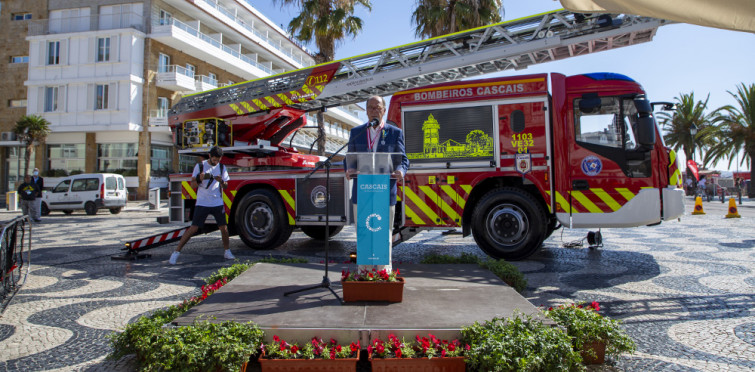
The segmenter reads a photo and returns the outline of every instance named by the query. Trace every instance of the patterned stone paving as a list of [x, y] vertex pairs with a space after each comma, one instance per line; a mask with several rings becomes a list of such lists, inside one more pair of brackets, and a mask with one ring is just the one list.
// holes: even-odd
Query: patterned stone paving
[[[588, 230], [557, 230], [541, 251], [528, 260], [515, 263], [530, 281], [525, 296], [535, 305], [551, 306], [574, 301], [599, 301], [604, 314], [622, 320], [639, 347], [637, 353], [623, 357], [604, 369], [634, 371], [734, 371], [755, 370], [755, 215], [755, 201], [746, 200], [739, 209], [742, 219], [724, 219], [726, 206], [716, 202], [705, 203], [705, 216], [684, 215], [683, 219], [652, 227], [603, 230], [604, 248], [563, 248], [561, 244], [582, 239]], [[167, 259], [175, 244], [152, 249], [153, 258], [139, 261], [112, 261], [109, 256], [121, 254], [122, 241], [168, 230], [171, 226], [154, 223], [160, 212], [148, 211], [141, 203], [131, 203], [122, 214], [88, 216], [78, 212], [70, 216], [54, 213], [33, 229], [32, 270], [25, 285], [9, 303], [0, 318], [0, 370], [17, 371], [132, 371], [134, 364], [132, 358], [105, 362], [109, 347], [106, 336], [141, 315], [197, 294], [203, 278], [225, 265], [218, 232], [193, 238], [184, 250], [176, 266], [167, 265]], [[427, 253], [459, 254], [463, 252], [484, 256], [471, 239], [454, 234], [446, 235], [437, 232], [424, 232], [394, 249], [395, 262], [417, 262]], [[273, 251], [252, 251], [237, 238], [231, 239], [231, 247], [238, 259], [251, 260], [269, 255], [306, 257], [313, 262], [324, 262], [325, 253], [321, 246], [297, 231], [285, 246]], [[342, 262], [355, 247], [355, 232], [349, 226], [331, 242], [330, 260]], [[0, 211], [0, 220], [8, 220], [15, 214]], [[687, 199], [687, 211], [692, 211], [692, 199]], [[321, 278], [312, 278], [313, 285]]]

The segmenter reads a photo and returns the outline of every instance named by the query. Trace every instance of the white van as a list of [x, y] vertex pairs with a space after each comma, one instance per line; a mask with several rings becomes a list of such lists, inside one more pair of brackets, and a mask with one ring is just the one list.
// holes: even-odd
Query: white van
[[113, 214], [118, 214], [127, 203], [127, 191], [124, 177], [118, 174], [102, 173], [94, 174], [79, 174], [62, 178], [58, 184], [50, 190], [43, 193], [41, 209], [41, 214], [46, 216], [53, 210], [61, 210], [66, 214], [71, 214], [73, 210], [84, 209], [88, 215], [95, 215], [100, 208], [107, 208]]

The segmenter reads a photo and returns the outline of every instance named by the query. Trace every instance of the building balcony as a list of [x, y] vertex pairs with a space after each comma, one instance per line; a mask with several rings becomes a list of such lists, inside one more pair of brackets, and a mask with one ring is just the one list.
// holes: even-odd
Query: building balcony
[[218, 88], [218, 80], [204, 75], [200, 75], [196, 77], [195, 83], [196, 81], [195, 90], [199, 92]]
[[168, 126], [168, 109], [158, 109], [154, 110], [150, 110], [148, 122], [150, 126]]
[[159, 42], [212, 64], [247, 80], [251, 80], [273, 74], [273, 70], [269, 64], [260, 63], [236, 49], [224, 44], [212, 37], [200, 32], [196, 29], [178, 20], [171, 19], [153, 24], [152, 33], [148, 36]]
[[175, 91], [183, 92], [196, 90], [196, 83], [194, 77], [194, 73], [182, 66], [174, 65], [167, 66], [160, 66], [158, 69], [157, 81], [156, 83], [158, 87]]
[[145, 26], [143, 16], [132, 13], [121, 13], [119, 14], [98, 14], [76, 17], [36, 20], [29, 23], [28, 36], [81, 32], [101, 30], [109, 30], [127, 28], [132, 28], [145, 33]]

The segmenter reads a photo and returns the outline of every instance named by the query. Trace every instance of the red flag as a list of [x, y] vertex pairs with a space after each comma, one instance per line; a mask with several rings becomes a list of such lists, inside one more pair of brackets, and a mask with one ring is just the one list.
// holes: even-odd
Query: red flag
[[697, 181], [699, 181], [699, 177], [697, 165], [693, 160], [688, 160], [687, 163], [688, 168], [689, 168]]

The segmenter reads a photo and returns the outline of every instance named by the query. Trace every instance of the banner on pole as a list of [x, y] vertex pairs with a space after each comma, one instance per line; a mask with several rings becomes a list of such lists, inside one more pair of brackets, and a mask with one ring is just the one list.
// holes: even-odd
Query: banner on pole
[[386, 265], [390, 264], [389, 240], [391, 229], [389, 225], [390, 201], [390, 191], [389, 186], [390, 178], [389, 174], [360, 174], [357, 178], [358, 185], [357, 190], [358, 196], [356, 225], [357, 229], [357, 265]]
[[692, 160], [688, 160], [687, 163], [688, 168], [689, 168], [697, 181], [699, 181], [699, 177], [698, 168], [696, 162]]

